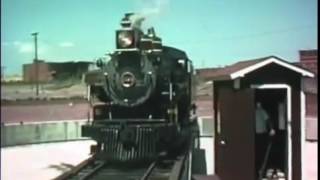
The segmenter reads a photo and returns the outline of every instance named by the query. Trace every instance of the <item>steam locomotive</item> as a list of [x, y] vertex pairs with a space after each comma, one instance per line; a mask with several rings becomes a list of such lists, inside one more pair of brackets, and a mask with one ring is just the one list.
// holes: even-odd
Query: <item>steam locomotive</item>
[[194, 98], [195, 86], [194, 75], [195, 75], [192, 63], [185, 52], [179, 49], [162, 45], [162, 39], [156, 35], [154, 28], [149, 28], [145, 34], [141, 27], [142, 22], [144, 19], [132, 13], [127, 13], [121, 21], [121, 28], [116, 31], [116, 50], [108, 54], [108, 58], [101, 58], [97, 60], [97, 66], [99, 69], [88, 72], [85, 77], [85, 81], [88, 86], [90, 100], [92, 107], [93, 120], [88, 124], [82, 126], [82, 136], [91, 138], [97, 141], [97, 145], [92, 148], [99, 158], [120, 162], [139, 161], [153, 160], [161, 155], [168, 156], [175, 156], [183, 151], [190, 146], [192, 133], [197, 131]]

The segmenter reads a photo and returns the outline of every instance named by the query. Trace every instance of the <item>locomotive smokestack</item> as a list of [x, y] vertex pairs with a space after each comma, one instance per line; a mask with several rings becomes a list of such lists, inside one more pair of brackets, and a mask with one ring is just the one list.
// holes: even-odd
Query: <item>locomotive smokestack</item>
[[127, 28], [131, 27], [132, 21], [131, 23], [130, 17], [135, 14], [131, 13], [126, 13], [123, 18], [122, 18], [120, 23], [123, 28]]
[[120, 23], [123, 28], [130, 28], [142, 30], [141, 29], [142, 22], [146, 19], [143, 16], [132, 13], [126, 13], [124, 18], [122, 18], [121, 23]]
[[131, 12], [129, 13], [125, 13], [125, 18], [129, 18], [128, 19], [133, 15], [135, 14]]
[[127, 28], [131, 27], [132, 23], [130, 19], [131, 16], [135, 14], [133, 13], [127, 13], [126, 12], [125, 17], [122, 18], [121, 23], [120, 23], [123, 28]]

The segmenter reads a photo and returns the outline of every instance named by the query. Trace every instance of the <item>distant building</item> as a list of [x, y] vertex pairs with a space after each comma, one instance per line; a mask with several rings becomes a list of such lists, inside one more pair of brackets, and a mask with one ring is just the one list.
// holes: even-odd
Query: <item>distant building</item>
[[300, 63], [302, 66], [303, 67], [310, 70], [311, 71], [317, 74], [318, 72], [317, 66], [318, 64], [318, 50], [316, 49], [312, 50], [303, 50], [299, 51], [300, 59]]
[[[78, 62], [72, 62], [74, 61], [66, 62], [49, 62], [42, 61], [38, 62], [38, 71], [39, 75], [38, 78], [40, 82], [48, 82], [52, 80], [65, 80], [71, 78], [77, 79], [81, 79], [84, 73], [85, 73], [92, 68], [93, 63], [91, 62], [84, 62], [86, 61]], [[23, 67], [23, 78], [25, 82], [36, 82], [36, 65], [37, 64], [34, 63], [30, 64], [24, 64]]]
[[22, 82], [23, 81], [23, 77], [21, 75], [15, 74], [14, 75], [10, 75], [6, 76], [3, 77], [3, 81], [1, 82]]
[[61, 63], [55, 62], [49, 62], [47, 63], [54, 79], [62, 80], [70, 78], [81, 79], [84, 73], [88, 72], [93, 64], [92, 62], [88, 62], [82, 61], [80, 62], [65, 62]]
[[312, 50], [303, 50], [299, 51], [300, 59], [300, 61], [294, 64], [298, 65], [315, 73], [315, 78], [309, 78], [303, 79], [303, 89], [306, 95], [306, 121], [307, 135], [307, 139], [313, 140], [317, 140], [317, 136], [318, 128], [317, 130], [318, 116], [318, 68], [317, 70], [318, 64], [318, 51], [319, 50], [316, 49]]
[[199, 77], [203, 80], [207, 80], [213, 77], [215, 72], [220, 69], [222, 68], [200, 68], [202, 69], [197, 69], [196, 72], [198, 76]]
[[[38, 63], [38, 81], [41, 82], [47, 82], [51, 80], [52, 78], [49, 68], [48, 64], [44, 61], [43, 60], [39, 60]], [[31, 83], [36, 82], [37, 78], [36, 77], [36, 67], [35, 63], [31, 63], [33, 64], [24, 64], [23, 67], [23, 79], [25, 82], [29, 82]]]
[[317, 53], [318, 55], [318, 50], [302, 50], [299, 52], [300, 56], [300, 61], [295, 64], [299, 65], [304, 68], [309, 70], [314, 73], [315, 73], [315, 78], [309, 79], [311, 78], [305, 79], [303, 81], [303, 86], [305, 93], [306, 91], [307, 108], [306, 113], [308, 117], [318, 117], [317, 108], [318, 101], [317, 103], [318, 89], [317, 91], [318, 83], [318, 68], [317, 70], [318, 64], [318, 58]]

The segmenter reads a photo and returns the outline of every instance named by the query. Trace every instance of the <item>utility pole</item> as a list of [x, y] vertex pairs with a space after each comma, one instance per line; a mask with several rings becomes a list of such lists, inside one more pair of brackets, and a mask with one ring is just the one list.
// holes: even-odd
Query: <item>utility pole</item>
[[205, 60], [203, 59], [201, 63], [202, 63], [202, 68], [205, 68]]
[[39, 74], [38, 59], [38, 54], [37, 39], [38, 32], [34, 32], [36, 33], [32, 33], [31, 35], [34, 36], [35, 48], [35, 56], [34, 61], [36, 74], [35, 77], [36, 91], [36, 95], [38, 98], [39, 94]]

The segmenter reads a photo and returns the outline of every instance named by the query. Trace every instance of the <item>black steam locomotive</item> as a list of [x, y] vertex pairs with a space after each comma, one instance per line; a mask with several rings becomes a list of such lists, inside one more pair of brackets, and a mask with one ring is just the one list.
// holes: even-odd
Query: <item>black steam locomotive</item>
[[102, 58], [97, 60], [98, 70], [94, 70], [86, 74], [85, 80], [89, 88], [90, 99], [92, 105], [93, 119], [90, 123], [82, 127], [82, 136], [89, 137], [97, 141], [97, 145], [93, 150], [100, 158], [123, 162], [145, 160], [151, 160], [158, 157], [160, 154], [168, 156], [174, 156], [180, 153], [190, 146], [192, 133], [197, 127], [196, 123], [194, 99], [194, 71], [192, 63], [185, 52], [175, 48], [162, 45], [161, 38], [158, 38], [153, 28], [148, 29], [146, 34], [142, 31], [141, 26], [143, 19], [132, 13], [128, 13], [121, 21], [121, 28], [116, 31], [116, 45], [117, 49], [112, 53], [108, 54], [109, 60]]

